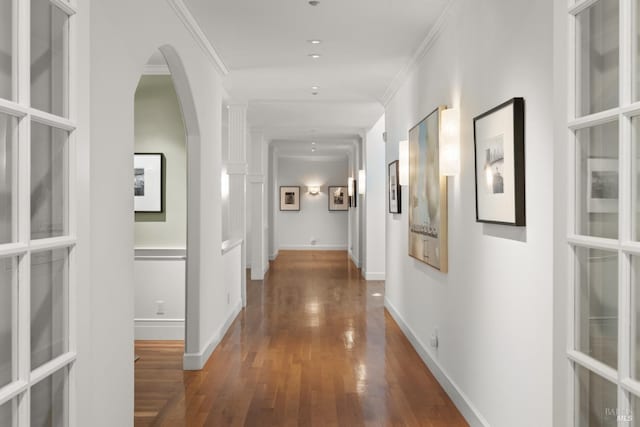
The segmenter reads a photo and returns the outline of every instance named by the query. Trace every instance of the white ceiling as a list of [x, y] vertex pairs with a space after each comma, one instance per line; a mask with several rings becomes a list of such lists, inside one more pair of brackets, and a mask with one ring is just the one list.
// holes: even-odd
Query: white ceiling
[[[448, 0], [323, 0], [314, 8], [305, 0], [186, 0], [188, 7], [231, 72], [225, 79], [225, 86], [233, 101], [248, 102], [248, 124], [263, 131], [269, 139], [307, 142], [313, 140], [323, 143], [353, 138], [372, 126], [384, 111], [381, 100], [397, 74], [403, 70], [444, 9]], [[320, 39], [324, 42], [317, 46], [307, 43], [312, 39]], [[318, 96], [311, 95], [313, 85], [320, 87]], [[322, 58], [312, 59], [307, 54], [322, 53]]]

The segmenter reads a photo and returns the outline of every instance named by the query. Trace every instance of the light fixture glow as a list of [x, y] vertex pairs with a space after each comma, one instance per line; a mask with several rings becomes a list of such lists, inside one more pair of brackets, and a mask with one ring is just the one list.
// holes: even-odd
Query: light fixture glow
[[409, 144], [407, 140], [399, 141], [399, 155], [398, 153], [399, 161], [399, 184], [402, 186], [407, 186], [409, 183]]
[[318, 59], [322, 56], [320, 54], [316, 53], [312, 53], [308, 55], [310, 57], [314, 59]]
[[364, 195], [366, 191], [366, 178], [365, 171], [363, 170], [359, 170], [358, 177], [359, 182], [358, 189], [358, 193], [362, 195]]
[[440, 159], [440, 173], [444, 176], [454, 176], [460, 174], [460, 123], [459, 110], [455, 109], [447, 109], [442, 111], [441, 120], [441, 136]]
[[309, 194], [314, 195], [316, 195], [320, 193], [320, 187], [318, 186], [309, 186], [308, 189]]
[[319, 86], [314, 85], [314, 86], [311, 87], [311, 89], [315, 91], [319, 90]]
[[322, 40], [316, 39], [315, 39], [308, 40], [309, 43], [314, 45], [318, 45], [322, 43]]
[[351, 197], [353, 196], [354, 185], [354, 181], [353, 177], [349, 177], [348, 180], [348, 196]]

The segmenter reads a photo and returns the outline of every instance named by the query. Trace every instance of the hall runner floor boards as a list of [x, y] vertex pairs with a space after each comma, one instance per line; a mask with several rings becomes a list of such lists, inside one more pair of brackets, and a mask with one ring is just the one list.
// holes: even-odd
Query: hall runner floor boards
[[203, 370], [196, 372], [182, 372], [183, 342], [167, 341], [137, 341], [135, 349], [140, 358], [135, 365], [135, 426], [441, 426], [453, 427], [468, 425], [383, 307], [384, 282], [365, 282], [345, 252], [281, 251], [263, 282], [247, 281], [248, 306], [235, 321]]

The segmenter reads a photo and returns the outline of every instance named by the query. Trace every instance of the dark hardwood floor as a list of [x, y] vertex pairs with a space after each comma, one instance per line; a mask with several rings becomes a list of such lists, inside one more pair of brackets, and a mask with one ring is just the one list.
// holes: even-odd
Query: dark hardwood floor
[[383, 307], [384, 282], [365, 282], [344, 252], [282, 252], [274, 262], [264, 282], [248, 281], [248, 307], [241, 313], [202, 371], [182, 372], [182, 342], [136, 341], [136, 353], [142, 358], [136, 363], [135, 426], [424, 426], [467, 426], [463, 418]]

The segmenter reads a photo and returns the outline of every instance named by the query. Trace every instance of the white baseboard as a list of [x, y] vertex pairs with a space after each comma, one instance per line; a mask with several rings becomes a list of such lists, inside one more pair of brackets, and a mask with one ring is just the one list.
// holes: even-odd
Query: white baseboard
[[349, 249], [349, 255], [352, 261], [358, 269], [359, 267], [360, 269], [360, 265], [359, 260], [356, 259], [351, 251]]
[[348, 249], [346, 245], [288, 245], [284, 246], [280, 246], [279, 250], [300, 250], [315, 251], [313, 250], [321, 251], [344, 250]]
[[386, 278], [386, 274], [383, 272], [365, 272], [364, 275], [365, 280], [370, 281], [384, 281]]
[[278, 252], [276, 251], [275, 253], [270, 255], [269, 258], [270, 261], [274, 261], [278, 256]]
[[471, 427], [475, 426], [488, 427], [489, 424], [466, 396], [453, 381], [442, 368], [438, 362], [434, 359], [427, 348], [415, 334], [411, 328], [405, 321], [389, 300], [385, 296], [385, 307], [394, 319], [412, 345], [427, 367], [433, 374], [437, 380], [462, 414]]
[[183, 360], [183, 370], [201, 370], [225, 335], [231, 325], [241, 311], [242, 309], [242, 301], [239, 301], [234, 308], [225, 322], [212, 337], [203, 350], [197, 353], [185, 353]]
[[185, 323], [183, 319], [155, 319], [135, 319], [134, 322], [135, 327], [134, 332], [134, 336], [136, 340], [184, 340]]

